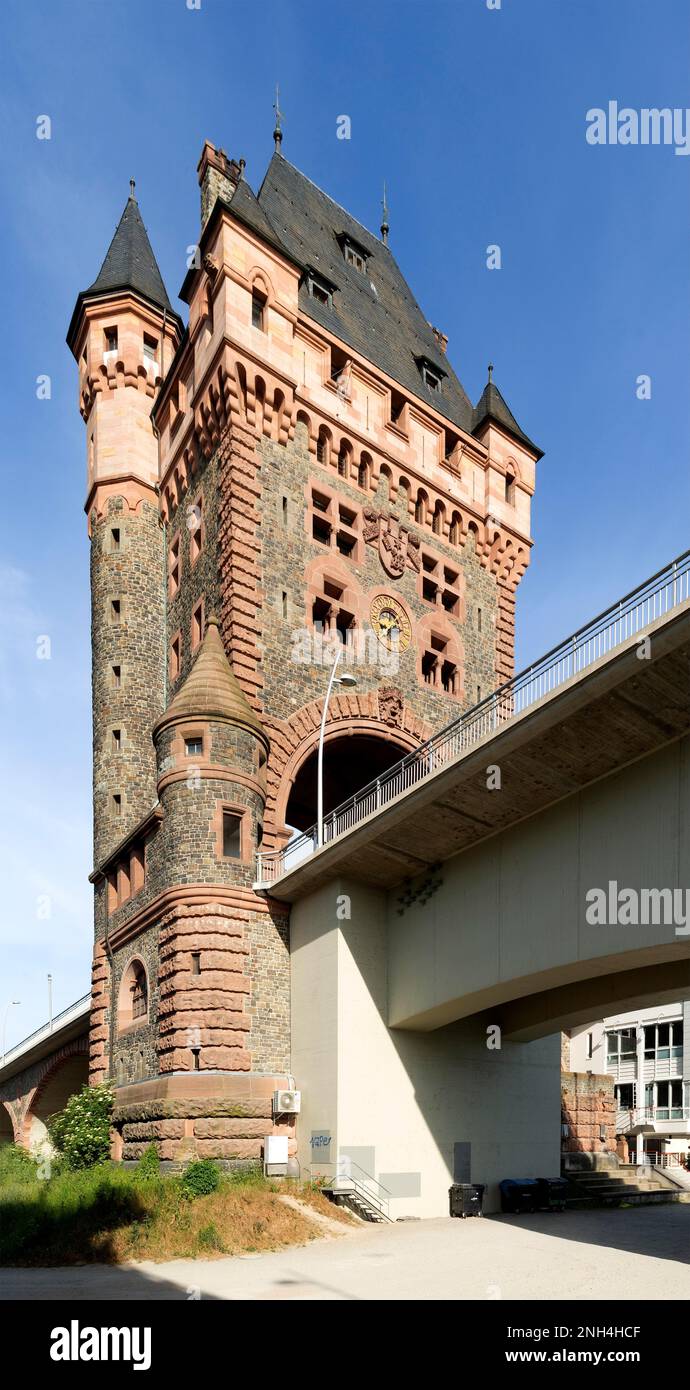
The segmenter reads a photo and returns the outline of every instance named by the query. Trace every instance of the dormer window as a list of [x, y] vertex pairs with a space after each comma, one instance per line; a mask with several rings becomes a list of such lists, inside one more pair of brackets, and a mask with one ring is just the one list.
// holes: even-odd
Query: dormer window
[[366, 275], [369, 253], [365, 247], [348, 235], [342, 233], [338, 237], [346, 263], [361, 273]]
[[307, 281], [307, 286], [310, 297], [320, 304], [326, 307], [332, 307], [332, 300], [333, 286], [326, 280], [313, 271], [309, 271]]
[[442, 379], [446, 372], [429, 359], [423, 356], [416, 357], [417, 366], [425, 386], [432, 391], [439, 392], [441, 388]]

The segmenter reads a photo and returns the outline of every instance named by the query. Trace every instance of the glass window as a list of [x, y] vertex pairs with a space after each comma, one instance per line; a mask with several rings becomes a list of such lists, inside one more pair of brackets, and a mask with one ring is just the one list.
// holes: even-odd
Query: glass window
[[235, 859], [241, 859], [241, 815], [229, 812], [223, 812], [223, 856]]

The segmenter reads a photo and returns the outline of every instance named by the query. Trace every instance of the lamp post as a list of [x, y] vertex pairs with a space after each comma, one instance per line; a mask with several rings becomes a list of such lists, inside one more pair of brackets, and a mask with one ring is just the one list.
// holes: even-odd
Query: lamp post
[[3, 1024], [2, 1041], [2, 1058], [3, 1064], [5, 1057], [5, 1045], [7, 1020], [10, 1007], [15, 1005], [19, 1005], [22, 1001], [14, 1000], [10, 1000], [5, 1009]]
[[346, 671], [341, 677], [336, 674], [342, 654], [342, 648], [339, 648], [333, 664], [328, 685], [322, 713], [318, 750], [317, 787], [317, 849], [323, 845], [323, 756], [325, 729], [330, 698], [334, 684], [350, 688], [357, 684], [356, 678], [350, 673]]

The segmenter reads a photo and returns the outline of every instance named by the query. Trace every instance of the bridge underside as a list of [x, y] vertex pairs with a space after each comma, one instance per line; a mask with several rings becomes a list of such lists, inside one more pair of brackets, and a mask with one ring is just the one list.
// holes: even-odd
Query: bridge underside
[[[525, 1042], [604, 1015], [690, 994], [690, 923], [685, 923], [690, 880], [690, 609], [687, 603], [644, 630], [476, 746], [281, 878], [275, 895], [301, 906], [327, 888], [350, 896], [353, 916], [359, 909], [386, 921], [388, 1028], [428, 1032], [472, 1016], [490, 1014], [508, 1039]], [[610, 896], [628, 889], [639, 906], [650, 889], [667, 894], [659, 910], [632, 912]], [[590, 915], [593, 889], [606, 896], [605, 921]], [[488, 770], [500, 769], [500, 789], [490, 789]]]

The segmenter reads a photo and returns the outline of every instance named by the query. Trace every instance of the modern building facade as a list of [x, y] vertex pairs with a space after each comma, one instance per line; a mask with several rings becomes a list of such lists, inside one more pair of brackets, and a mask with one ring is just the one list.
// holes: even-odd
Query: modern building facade
[[[86, 511], [91, 542], [95, 943], [90, 1076], [116, 1082], [119, 1153], [133, 1159], [153, 1140], [165, 1159], [205, 1156], [255, 1161], [270, 1133], [287, 1135], [295, 1149], [295, 1115], [275, 1113], [274, 1092], [294, 1088], [288, 907], [253, 889], [255, 850], [282, 846], [315, 821], [317, 742], [329, 674], [337, 651], [358, 684], [331, 699], [325, 731], [324, 802], [327, 811], [507, 679], [513, 671], [515, 594], [530, 555], [530, 505], [540, 451], [518, 425], [491, 377], [474, 407], [448, 361], [446, 337], [426, 321], [391, 254], [386, 216], [375, 237], [284, 159], [277, 129], [276, 150], [257, 196], [251, 191], [243, 165], [207, 143], [200, 158], [201, 226], [180, 296], [189, 308], [186, 327], [168, 297], [132, 190], [98, 277], [78, 298], [67, 336], [77, 367], [87, 450]], [[454, 1063], [447, 1086], [458, 1088]]]
[[570, 1067], [573, 1072], [608, 1075], [613, 1080], [615, 1101], [615, 1129], [620, 1156], [639, 1163], [645, 1159], [656, 1162], [676, 1156], [686, 1161], [690, 1144], [690, 1000], [616, 1015], [572, 1031], [570, 1042]]

